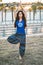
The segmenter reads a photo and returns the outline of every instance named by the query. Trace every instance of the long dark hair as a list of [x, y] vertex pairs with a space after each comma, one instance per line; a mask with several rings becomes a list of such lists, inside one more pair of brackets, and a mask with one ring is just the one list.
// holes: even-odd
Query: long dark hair
[[20, 20], [19, 19], [19, 13], [21, 12], [23, 16], [22, 15], [22, 19], [23, 19], [25, 23], [24, 27], [28, 26], [26, 24], [26, 20], [24, 12], [20, 10], [20, 11], [17, 12], [17, 15], [15, 20], [14, 27], [16, 27], [16, 21]]

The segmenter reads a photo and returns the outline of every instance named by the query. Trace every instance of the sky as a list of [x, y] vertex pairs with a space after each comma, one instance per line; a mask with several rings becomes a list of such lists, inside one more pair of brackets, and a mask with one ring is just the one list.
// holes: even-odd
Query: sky
[[[21, 3], [26, 2], [35, 2], [39, 1], [43, 2], [43, 0], [21, 0], [23, 2]], [[2, 0], [2, 2], [8, 2], [6, 3], [11, 2], [20, 2], [20, 0], [6, 0]]]

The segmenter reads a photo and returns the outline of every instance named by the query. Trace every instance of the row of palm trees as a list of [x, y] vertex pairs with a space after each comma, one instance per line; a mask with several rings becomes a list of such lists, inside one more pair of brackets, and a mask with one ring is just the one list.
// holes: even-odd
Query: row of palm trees
[[13, 20], [13, 10], [17, 9], [16, 8], [15, 6], [9, 6], [5, 4], [1, 4], [3, 5], [0, 5], [0, 11], [2, 11], [2, 23], [3, 21], [3, 10], [5, 13], [5, 22], [6, 20], [6, 14], [7, 10], [11, 10], [12, 14], [12, 22]]
[[[43, 8], [43, 3], [38, 2], [33, 4], [32, 5], [28, 10], [29, 12], [30, 21], [31, 19], [31, 11], [33, 11], [33, 20], [35, 20], [35, 18], [36, 10], [39, 9], [40, 13], [40, 22], [41, 20], [41, 11]], [[0, 11], [2, 11], [2, 23], [3, 21], [3, 10], [5, 13], [5, 22], [6, 20], [6, 12], [7, 10], [11, 10], [12, 12], [12, 23], [13, 21], [13, 11], [16, 10], [16, 6], [15, 5], [11, 6], [8, 6], [7, 2], [6, 4], [0, 4]], [[21, 9], [23, 9], [23, 6], [21, 4]]]

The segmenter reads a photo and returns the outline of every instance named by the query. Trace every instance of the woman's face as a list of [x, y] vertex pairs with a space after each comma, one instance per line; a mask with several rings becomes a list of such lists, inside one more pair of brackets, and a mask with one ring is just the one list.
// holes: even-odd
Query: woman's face
[[19, 16], [18, 14], [19, 18], [22, 18], [23, 14], [22, 16], [22, 12], [19, 12]]

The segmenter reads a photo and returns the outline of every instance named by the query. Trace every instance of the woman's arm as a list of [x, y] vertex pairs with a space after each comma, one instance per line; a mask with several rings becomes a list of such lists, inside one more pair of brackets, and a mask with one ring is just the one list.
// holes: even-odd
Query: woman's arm
[[27, 28], [27, 24], [25, 22], [25, 28]]
[[14, 27], [16, 28], [16, 20], [14, 23]]

